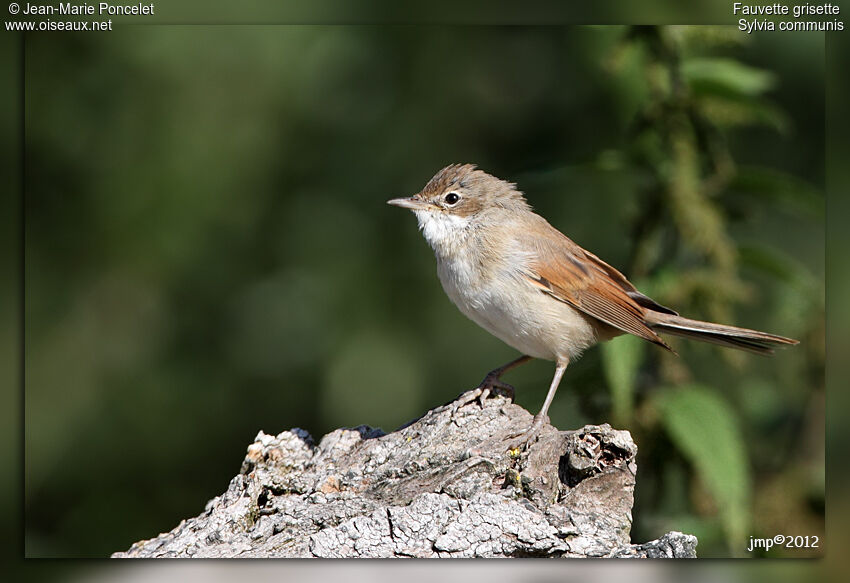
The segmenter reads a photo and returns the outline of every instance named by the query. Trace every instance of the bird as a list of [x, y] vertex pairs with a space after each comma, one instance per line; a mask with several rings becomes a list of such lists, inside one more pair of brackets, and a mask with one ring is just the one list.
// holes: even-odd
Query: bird
[[495, 389], [513, 393], [513, 388], [500, 379], [506, 372], [534, 358], [555, 361], [555, 371], [543, 404], [524, 436], [527, 442], [540, 432], [567, 366], [593, 345], [627, 333], [674, 352], [659, 334], [675, 335], [763, 355], [772, 354], [774, 347], [798, 344], [798, 340], [750, 329], [686, 318], [642, 293], [619, 271], [570, 239], [533, 210], [515, 183], [504, 181], [470, 164], [452, 164], [438, 171], [419, 192], [409, 197], [390, 199], [387, 204], [413, 211], [422, 233], [435, 254], [438, 277], [447, 296], [466, 317], [523, 355], [489, 372], [471, 396], [483, 402]]

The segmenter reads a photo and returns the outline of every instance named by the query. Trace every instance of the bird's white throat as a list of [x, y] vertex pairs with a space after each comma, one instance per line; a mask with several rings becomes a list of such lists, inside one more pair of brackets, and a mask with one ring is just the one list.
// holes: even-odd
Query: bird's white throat
[[470, 218], [442, 212], [435, 212], [424, 210], [416, 210], [415, 213], [419, 223], [419, 227], [430, 246], [438, 253], [445, 255], [452, 255], [466, 239], [471, 220]]

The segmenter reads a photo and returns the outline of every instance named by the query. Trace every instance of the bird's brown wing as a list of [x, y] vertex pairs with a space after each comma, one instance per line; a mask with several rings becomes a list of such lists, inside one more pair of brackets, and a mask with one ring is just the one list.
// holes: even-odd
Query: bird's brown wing
[[645, 323], [646, 310], [651, 309], [668, 313], [675, 313], [640, 293], [621, 273], [594, 255], [584, 250], [567, 237], [546, 223], [544, 228], [536, 229], [534, 238], [525, 242], [533, 247], [531, 256], [536, 258], [529, 263], [526, 277], [544, 293], [559, 301], [566, 303], [586, 314], [618, 329], [645, 339], [669, 349], [671, 348]]
[[631, 282], [620, 272], [590, 252], [583, 249], [567, 238], [595, 267], [625, 291], [628, 296], [641, 306], [657, 312], [673, 315], [679, 315], [675, 311], [656, 302], [656, 301], [637, 290]]

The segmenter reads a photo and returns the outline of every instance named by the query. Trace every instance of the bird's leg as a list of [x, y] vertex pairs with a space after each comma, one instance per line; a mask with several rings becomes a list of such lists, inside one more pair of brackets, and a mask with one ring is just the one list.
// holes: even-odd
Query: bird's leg
[[563, 375], [568, 365], [568, 361], [558, 361], [553, 379], [541, 410], [534, 417], [533, 422], [529, 429], [515, 436], [508, 443], [508, 449], [511, 450], [526, 444], [534, 439], [540, 431], [548, 418], [547, 413], [557, 390]]
[[456, 408], [459, 408], [477, 399], [483, 408], [486, 399], [494, 389], [504, 392], [512, 401], [514, 396], [514, 387], [500, 380], [501, 376], [510, 370], [532, 359], [530, 356], [524, 355], [504, 365], [489, 372], [476, 389], [473, 390], [464, 395], [458, 402]]
[[556, 393], [568, 363], [558, 363], [553, 379], [541, 410], [535, 415], [532, 425], [529, 431], [535, 434], [540, 430], [545, 422], [548, 418], [547, 413]]

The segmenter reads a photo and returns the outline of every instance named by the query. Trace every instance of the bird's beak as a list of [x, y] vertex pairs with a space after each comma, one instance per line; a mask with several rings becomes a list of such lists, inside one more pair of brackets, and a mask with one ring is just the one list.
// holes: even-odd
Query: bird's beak
[[425, 209], [428, 205], [428, 203], [420, 198], [414, 196], [407, 198], [396, 198], [387, 201], [387, 204], [412, 210], [420, 210]]

